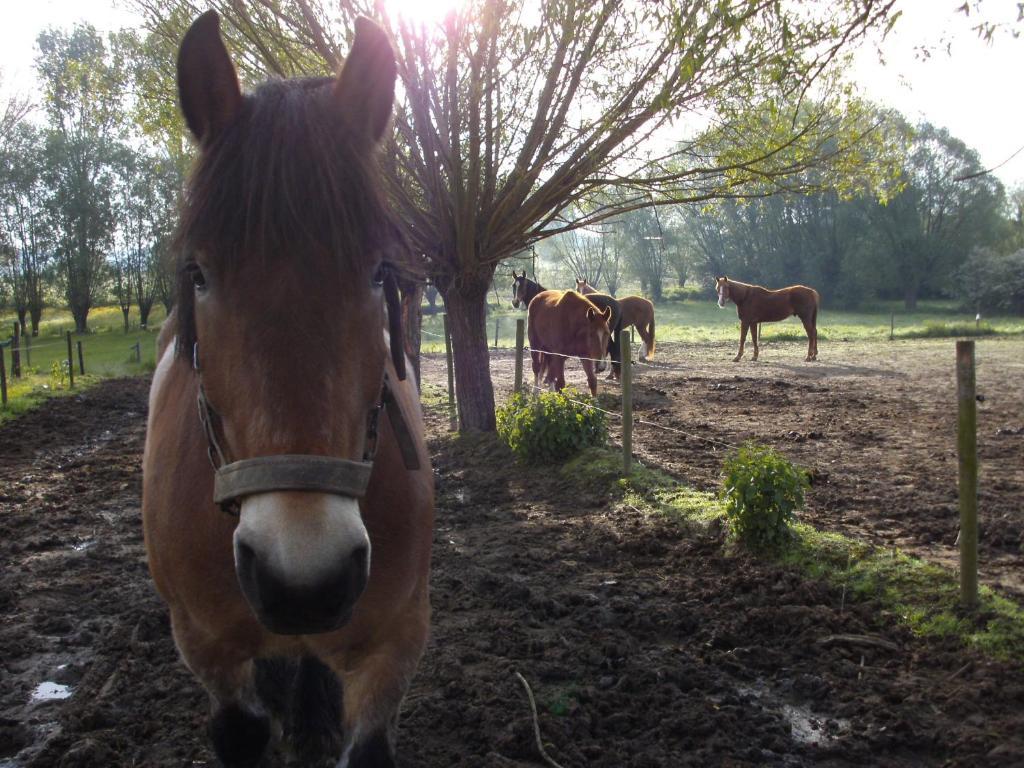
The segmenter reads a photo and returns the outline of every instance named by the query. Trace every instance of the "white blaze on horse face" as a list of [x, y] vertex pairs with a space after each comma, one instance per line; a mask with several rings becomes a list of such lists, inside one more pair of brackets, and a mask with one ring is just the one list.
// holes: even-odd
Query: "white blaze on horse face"
[[[369, 552], [370, 542], [361, 517], [358, 501], [350, 497], [311, 492], [277, 491], [248, 496], [241, 502], [240, 519], [234, 534], [235, 552], [241, 543], [252, 550], [261, 565], [290, 587], [316, 587], [337, 572], [338, 566], [362, 548]], [[367, 577], [369, 570], [369, 556], [366, 560]]]
[[718, 297], [718, 306], [721, 308], [725, 308], [726, 304], [725, 290], [724, 285], [719, 285], [717, 289]]

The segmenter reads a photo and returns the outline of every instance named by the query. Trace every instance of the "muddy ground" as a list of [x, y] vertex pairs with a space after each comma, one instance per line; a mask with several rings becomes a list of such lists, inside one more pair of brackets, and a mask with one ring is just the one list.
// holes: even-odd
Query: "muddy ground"
[[[516, 672], [528, 679], [539, 701], [541, 730], [551, 756], [563, 766], [1024, 766], [1024, 671], [947, 644], [912, 638], [870, 602], [850, 604], [837, 591], [727, 550], [718, 531], [688, 534], [553, 473], [514, 469], [506, 451], [488, 439], [450, 440], [442, 409], [427, 412], [438, 485], [433, 590], [433, 637], [404, 709], [399, 749], [403, 767], [544, 765], [535, 745], [530, 709]], [[213, 764], [204, 733], [206, 697], [175, 657], [164, 609], [147, 578], [139, 519], [140, 459], [144, 433], [146, 382], [126, 379], [48, 404], [0, 430], [0, 766], [183, 766]], [[771, 344], [762, 351], [762, 362], [732, 365], [729, 347], [663, 346], [654, 368], [641, 368], [636, 389], [638, 416], [694, 436], [641, 427], [636, 439], [637, 455], [703, 488], [714, 487], [723, 449], [706, 439], [734, 443], [751, 436], [773, 443], [816, 472], [805, 517], [821, 525], [946, 558], [956, 534], [955, 459], [950, 434], [955, 412], [951, 341], [822, 347], [822, 363], [804, 366], [798, 344]], [[983, 557], [997, 560], [1006, 591], [1021, 560], [1024, 453], [1024, 344], [1016, 341], [979, 344], [979, 441], [982, 463]], [[502, 392], [511, 380], [511, 355], [498, 352], [491, 364]], [[425, 365], [426, 381], [443, 381], [443, 360]], [[869, 636], [871, 645], [853, 643], [843, 635]], [[605, 404], [614, 405], [618, 392], [609, 385]]]

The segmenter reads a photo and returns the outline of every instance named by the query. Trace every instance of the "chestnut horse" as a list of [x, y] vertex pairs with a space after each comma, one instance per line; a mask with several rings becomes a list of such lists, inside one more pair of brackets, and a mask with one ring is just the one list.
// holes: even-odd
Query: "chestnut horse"
[[[622, 324], [621, 320], [622, 312], [619, 302], [614, 298], [606, 294], [595, 293], [587, 297], [600, 309], [610, 309], [609, 327], [611, 332], [606, 353], [611, 358], [612, 368], [608, 378], [619, 378], [621, 363], [621, 336]], [[525, 270], [520, 276], [513, 270], [513, 281], [512, 285], [513, 307], [528, 307], [533, 298], [538, 294], [547, 290], [537, 282], [527, 278]], [[594, 368], [597, 372], [601, 372], [605, 369], [604, 354]]]
[[[655, 353], [655, 329], [654, 304], [649, 300], [643, 297], [634, 295], [617, 299], [621, 309], [621, 323], [622, 331], [630, 327], [635, 327], [642, 340], [642, 346], [640, 360], [645, 361]], [[576, 291], [588, 296], [598, 292], [583, 278], [577, 278]]]
[[179, 281], [177, 306], [164, 331], [151, 391], [144, 464], [143, 521], [149, 565], [156, 587], [168, 605], [174, 638], [183, 660], [210, 693], [210, 733], [217, 756], [226, 767], [259, 765], [274, 735], [301, 765], [393, 766], [397, 713], [427, 641], [430, 610], [428, 592], [433, 510], [433, 486], [416, 390], [406, 376], [394, 259], [403, 252], [380, 188], [375, 149], [388, 127], [397, 68], [388, 37], [372, 22], [359, 18], [351, 51], [338, 77], [272, 81], [244, 96], [212, 11], [198, 17], [182, 41], [177, 62], [178, 91], [186, 123], [199, 144], [199, 156], [186, 190], [178, 233]]
[[539, 388], [542, 374], [545, 382], [558, 391], [565, 388], [564, 365], [567, 356], [579, 357], [592, 395], [597, 395], [597, 381], [594, 371], [594, 361], [603, 358], [611, 335], [609, 324], [611, 308], [600, 309], [576, 291], [545, 290], [537, 294], [530, 302], [528, 310], [528, 334], [533, 367], [535, 388]]
[[715, 278], [719, 307], [724, 308], [726, 301], [731, 299], [736, 305], [741, 326], [739, 351], [733, 362], [739, 361], [743, 355], [746, 336], [749, 328], [754, 348], [753, 360], [757, 361], [759, 352], [758, 340], [760, 323], [780, 321], [794, 315], [800, 317], [808, 337], [808, 350], [805, 361], [817, 360], [817, 338], [816, 321], [819, 304], [819, 296], [816, 290], [802, 285], [796, 285], [777, 290], [772, 290], [722, 277]]

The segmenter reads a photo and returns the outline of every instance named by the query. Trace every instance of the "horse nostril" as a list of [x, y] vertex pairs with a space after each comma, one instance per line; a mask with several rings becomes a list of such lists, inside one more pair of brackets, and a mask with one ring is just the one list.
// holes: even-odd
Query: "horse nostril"
[[359, 546], [352, 553], [350, 562], [348, 565], [348, 593], [357, 597], [364, 591], [368, 578], [368, 571], [369, 549], [367, 546]]

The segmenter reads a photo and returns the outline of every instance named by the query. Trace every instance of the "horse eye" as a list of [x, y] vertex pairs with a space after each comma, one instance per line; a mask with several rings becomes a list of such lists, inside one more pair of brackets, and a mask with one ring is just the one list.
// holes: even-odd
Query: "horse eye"
[[198, 290], [206, 289], [207, 285], [206, 278], [198, 264], [193, 262], [186, 265], [185, 269], [194, 287]]
[[383, 285], [386, 275], [387, 268], [385, 264], [380, 264], [375, 271], [372, 278], [374, 286], [379, 287]]

